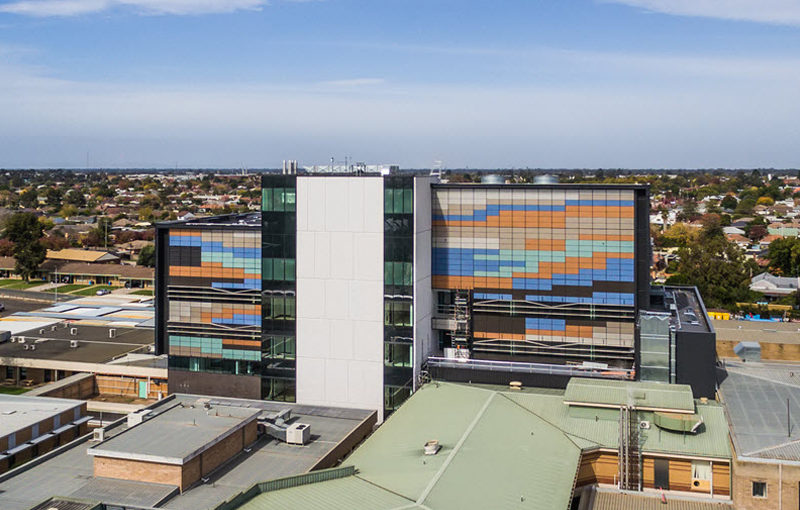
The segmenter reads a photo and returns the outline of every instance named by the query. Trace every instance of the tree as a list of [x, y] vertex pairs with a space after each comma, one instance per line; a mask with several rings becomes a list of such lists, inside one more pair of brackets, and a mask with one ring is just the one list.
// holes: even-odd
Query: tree
[[735, 244], [728, 242], [717, 220], [709, 220], [696, 238], [691, 241], [688, 246], [679, 250], [678, 272], [666, 282], [673, 284], [689, 284], [696, 285], [708, 307], [732, 307], [738, 302], [752, 301], [758, 295], [749, 289], [751, 276], [757, 267], [753, 261], [745, 259], [744, 254]]
[[155, 245], [146, 245], [140, 252], [137, 261], [137, 266], [151, 267], [155, 267]]
[[87, 243], [93, 246], [100, 246], [107, 247], [111, 242], [112, 221], [106, 216], [99, 218], [99, 219], [95, 228], [91, 231], [87, 237]]
[[772, 206], [775, 202], [773, 198], [768, 196], [763, 196], [757, 199], [756, 205]]
[[38, 204], [38, 197], [37, 193], [34, 189], [30, 189], [20, 194], [20, 203], [23, 207], [28, 208], [35, 208]]
[[768, 250], [769, 266], [771, 272], [780, 274], [784, 276], [795, 277], [800, 275], [800, 239], [796, 238], [783, 238], [774, 240], [770, 245]]
[[43, 234], [43, 226], [34, 213], [21, 212], [12, 215], [6, 220], [4, 238], [14, 243], [15, 271], [27, 282], [35, 273], [46, 257], [46, 250], [41, 241]]
[[758, 241], [764, 238], [769, 233], [766, 227], [762, 225], [753, 225], [749, 228], [748, 237], [754, 241]]
[[731, 211], [735, 210], [738, 204], [738, 200], [732, 195], [727, 195], [720, 201], [720, 206], [724, 209]]

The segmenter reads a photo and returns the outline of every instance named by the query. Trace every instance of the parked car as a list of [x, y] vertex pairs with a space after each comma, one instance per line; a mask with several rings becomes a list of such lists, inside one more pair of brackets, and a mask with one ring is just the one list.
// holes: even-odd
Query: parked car
[[96, 292], [97, 297], [98, 296], [102, 296], [105, 295], [110, 294], [111, 291], [108, 289], [101, 289]]
[[5, 309], [5, 307], [3, 303], [0, 303], [0, 312], [4, 311]]

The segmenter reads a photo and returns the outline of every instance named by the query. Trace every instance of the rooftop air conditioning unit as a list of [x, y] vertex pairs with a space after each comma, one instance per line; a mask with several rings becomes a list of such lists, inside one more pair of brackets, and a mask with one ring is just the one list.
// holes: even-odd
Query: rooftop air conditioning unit
[[115, 338], [116, 336], [116, 329], [112, 328], [108, 330], [109, 334], [109, 338]]
[[74, 335], [73, 336], [77, 335], [77, 328], [75, 327], [71, 328], [70, 329], [70, 335]]
[[76, 348], [79, 346], [79, 342], [76, 340], [71, 340], [70, 343], [70, 348]]
[[134, 412], [127, 415], [127, 425], [129, 428], [143, 423], [145, 416], [151, 411], [147, 410], [142, 410], [140, 411]]
[[650, 421], [644, 420], [639, 423], [640, 429], [647, 430], [651, 428], [651, 424]]
[[97, 428], [93, 430], [92, 442], [93, 441], [102, 442], [105, 438], [105, 429], [103, 428]]
[[21, 337], [17, 337], [17, 342], [21, 344], [25, 344], [25, 338], [20, 336]]
[[37, 348], [36, 347], [35, 345], [30, 345], [30, 350], [33, 351]]
[[26, 345], [23, 346], [24, 351], [25, 350], [29, 350], [29, 348], [30, 346], [26, 344]]
[[310, 433], [311, 429], [310, 425], [301, 423], [294, 423], [286, 429], [286, 440], [287, 444], [304, 445], [310, 440]]

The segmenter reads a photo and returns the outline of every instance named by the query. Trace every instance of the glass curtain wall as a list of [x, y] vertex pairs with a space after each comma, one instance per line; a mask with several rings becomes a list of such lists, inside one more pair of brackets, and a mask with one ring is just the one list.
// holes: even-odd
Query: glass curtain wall
[[414, 203], [413, 188], [413, 177], [386, 176], [384, 180], [384, 393], [385, 411], [388, 415], [410, 396], [413, 386], [413, 207]]
[[269, 400], [294, 402], [296, 398], [296, 270], [296, 175], [262, 175], [262, 182], [262, 334], [261, 353], [262, 399]]

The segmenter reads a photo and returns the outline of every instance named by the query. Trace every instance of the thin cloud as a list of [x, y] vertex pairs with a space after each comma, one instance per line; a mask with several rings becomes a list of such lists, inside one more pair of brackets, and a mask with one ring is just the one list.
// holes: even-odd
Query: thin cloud
[[356, 78], [352, 79], [333, 80], [320, 82], [320, 85], [326, 86], [346, 88], [353, 87], [359, 87], [381, 85], [385, 83], [385, 80], [380, 78]]
[[692, 16], [783, 25], [800, 26], [800, 1], [796, 0], [601, 0], [606, 2], [617, 3], [661, 13], [684, 16]]
[[64, 17], [98, 13], [116, 8], [125, 7], [134, 9], [137, 13], [152, 15], [195, 15], [204, 14], [227, 13], [244, 10], [259, 10], [267, 4], [266, 0], [20, 0], [0, 5], [0, 12], [37, 17]]

